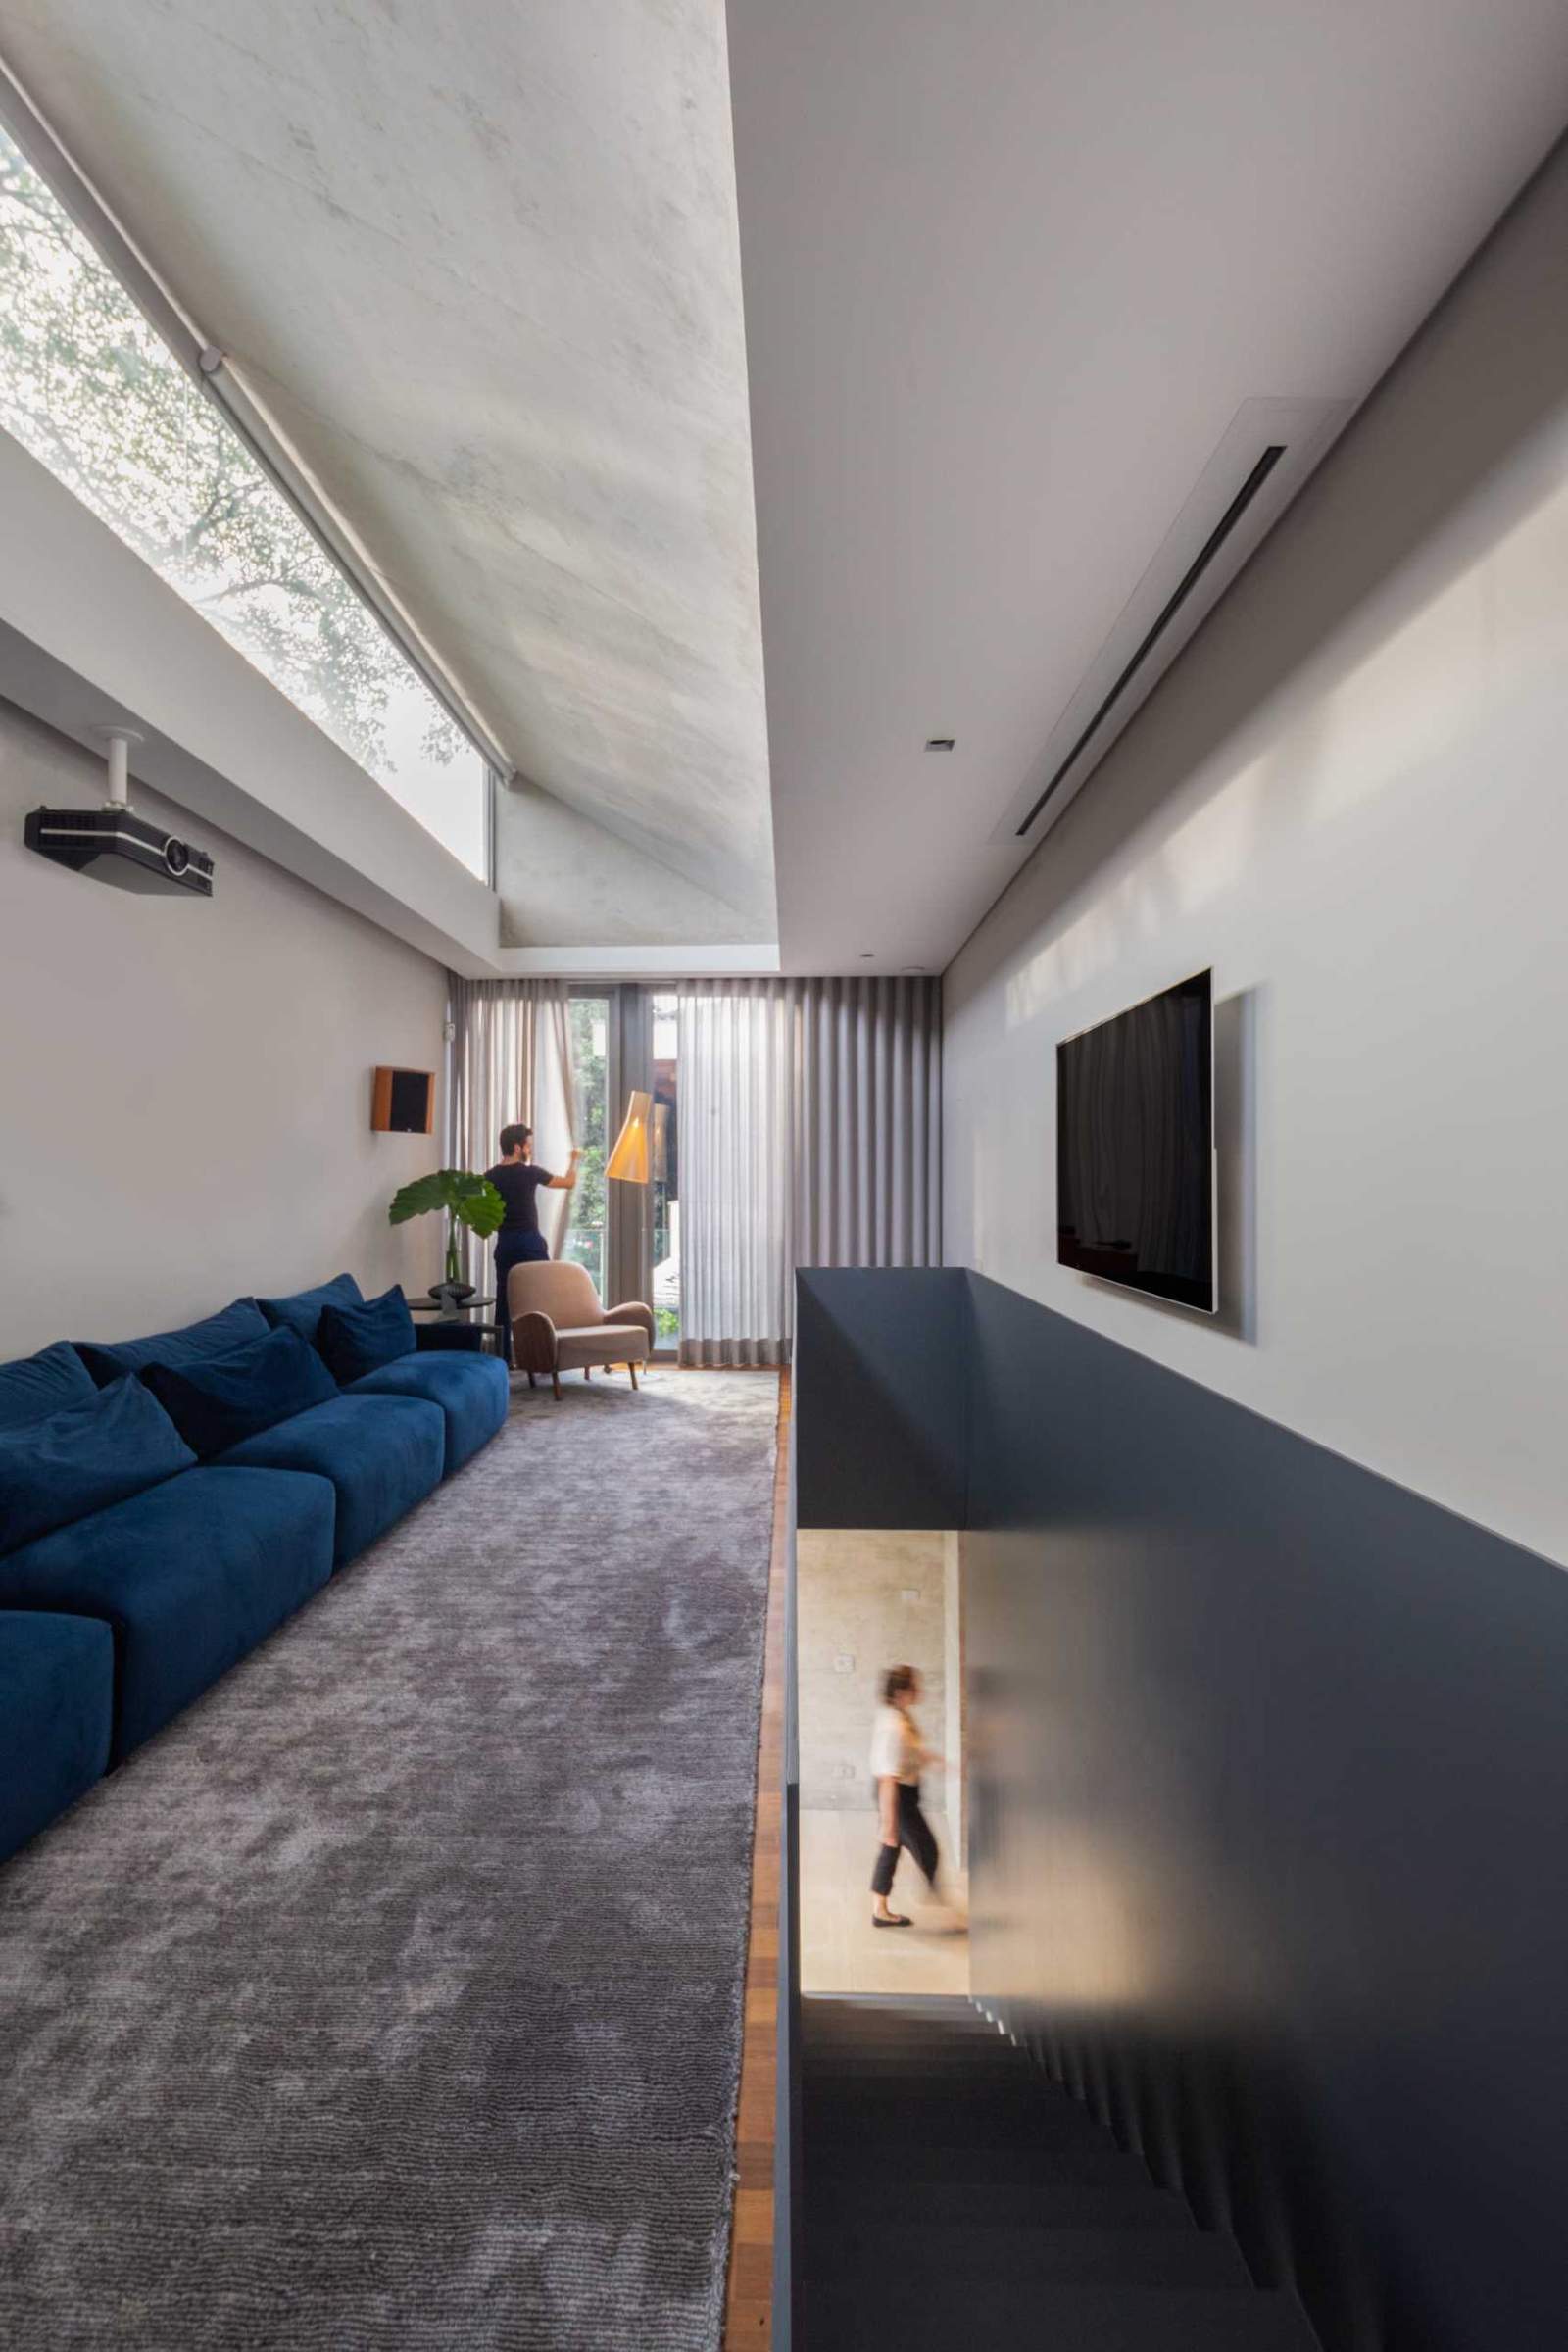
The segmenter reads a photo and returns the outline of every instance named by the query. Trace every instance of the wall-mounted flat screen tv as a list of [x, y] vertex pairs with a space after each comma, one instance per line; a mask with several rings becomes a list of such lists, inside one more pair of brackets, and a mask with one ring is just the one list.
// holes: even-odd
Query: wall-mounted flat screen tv
[[1064, 1266], [1204, 1312], [1216, 1310], [1213, 1078], [1212, 973], [1205, 970], [1057, 1045], [1057, 1258]]

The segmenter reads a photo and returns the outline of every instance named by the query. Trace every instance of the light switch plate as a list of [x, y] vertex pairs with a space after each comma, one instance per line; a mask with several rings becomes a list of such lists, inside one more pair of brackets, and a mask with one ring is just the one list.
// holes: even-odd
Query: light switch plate
[[855, 1658], [853, 1653], [837, 1653], [834, 1658], [834, 1673], [847, 1676], [855, 1670]]

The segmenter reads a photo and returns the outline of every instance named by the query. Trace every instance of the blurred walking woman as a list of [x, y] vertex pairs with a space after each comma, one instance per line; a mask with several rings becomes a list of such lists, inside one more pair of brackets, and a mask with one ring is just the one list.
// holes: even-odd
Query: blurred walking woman
[[873, 1926], [900, 1927], [910, 1924], [909, 1917], [893, 1912], [889, 1900], [902, 1848], [907, 1848], [937, 1897], [939, 1858], [936, 1839], [920, 1807], [920, 1772], [924, 1765], [941, 1763], [941, 1757], [923, 1746], [911, 1710], [922, 1692], [919, 1676], [909, 1664], [891, 1667], [884, 1679], [884, 1702], [876, 1714], [871, 1750], [871, 1771], [875, 1787], [881, 1840], [871, 1881]]

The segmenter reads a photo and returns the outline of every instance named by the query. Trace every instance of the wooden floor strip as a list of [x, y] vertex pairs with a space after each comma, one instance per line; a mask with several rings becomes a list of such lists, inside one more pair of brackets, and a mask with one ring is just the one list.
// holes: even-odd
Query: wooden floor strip
[[778, 1958], [784, 1744], [786, 1551], [788, 1520], [788, 1446], [791, 1401], [788, 1370], [780, 1373], [774, 1510], [766, 1624], [742, 2062], [737, 2128], [738, 2189], [732, 2226], [723, 2352], [756, 2352], [771, 2343]]

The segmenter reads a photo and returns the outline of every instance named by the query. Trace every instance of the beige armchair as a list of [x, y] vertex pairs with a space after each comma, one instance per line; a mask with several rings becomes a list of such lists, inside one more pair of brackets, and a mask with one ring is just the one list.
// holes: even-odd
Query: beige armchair
[[587, 1378], [592, 1368], [626, 1364], [635, 1389], [638, 1365], [647, 1361], [654, 1343], [653, 1309], [641, 1302], [623, 1303], [606, 1311], [586, 1269], [572, 1262], [546, 1260], [514, 1264], [509, 1275], [507, 1302], [514, 1369], [528, 1372], [530, 1387], [540, 1373], [550, 1375], [557, 1399], [561, 1396], [560, 1373], [580, 1368]]

